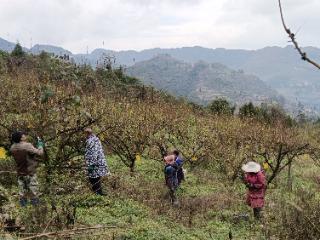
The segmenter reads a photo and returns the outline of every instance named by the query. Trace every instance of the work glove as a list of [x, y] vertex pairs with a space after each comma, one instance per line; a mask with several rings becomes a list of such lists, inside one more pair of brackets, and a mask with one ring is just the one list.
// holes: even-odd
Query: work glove
[[237, 176], [240, 180], [241, 181], [244, 183], [245, 183], [245, 178], [243, 174], [238, 174]]
[[44, 148], [45, 144], [43, 140], [42, 140], [38, 137], [37, 143], [36, 146], [38, 148]]
[[93, 172], [95, 168], [95, 166], [94, 165], [90, 165], [89, 167], [88, 165], [88, 172], [89, 174], [93, 173]]
[[246, 183], [246, 187], [250, 189], [254, 189], [255, 188], [253, 184], [249, 183]]

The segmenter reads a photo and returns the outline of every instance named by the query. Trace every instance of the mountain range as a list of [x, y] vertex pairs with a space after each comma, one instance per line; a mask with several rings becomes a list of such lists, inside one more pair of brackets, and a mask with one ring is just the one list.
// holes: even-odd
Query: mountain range
[[[187, 47], [167, 49], [156, 48], [139, 51], [127, 50], [129, 51], [115, 51], [103, 49], [96, 49], [90, 53], [86, 54], [73, 54], [69, 51], [59, 47], [47, 45], [34, 45], [29, 51], [35, 53], [43, 50], [49, 52], [59, 55], [67, 54], [78, 63], [88, 63], [95, 67], [106, 56], [113, 56], [117, 64], [126, 66], [130, 68], [139, 62], [151, 60], [159, 55], [167, 54], [179, 61], [190, 64], [204, 63], [213, 64], [219, 63], [225, 65], [229, 70], [234, 69], [233, 71], [257, 76], [257, 79], [261, 79], [266, 85], [272, 88], [290, 102], [296, 104], [303, 104], [309, 112], [310, 110], [320, 111], [320, 71], [302, 60], [296, 51], [292, 46], [282, 47], [267, 47], [256, 50], [230, 49], [219, 48], [213, 49], [196, 46], [194, 47]], [[303, 49], [316, 61], [320, 62], [320, 49], [315, 47], [307, 47]], [[0, 49], [7, 51], [11, 51], [15, 44], [0, 38]]]
[[253, 75], [248, 75], [241, 71], [235, 71], [220, 63], [207, 63], [203, 61], [199, 61], [195, 63], [188, 63], [174, 58], [166, 53], [155, 57], [149, 60], [138, 62], [131, 67], [127, 68], [126, 73], [131, 76], [141, 79], [143, 82], [151, 85], [158, 89], [161, 89], [176, 95], [186, 97], [195, 102], [202, 104], [207, 104], [214, 99], [221, 98], [227, 98], [228, 100], [240, 105], [251, 101], [257, 104], [264, 102], [271, 103], [275, 102], [284, 104], [284, 99], [274, 90], [269, 87], [257, 77]]
[[[168, 54], [176, 59], [191, 63], [195, 63], [199, 61], [203, 61], [209, 63], [220, 63], [234, 70], [244, 71], [245, 73], [255, 75], [292, 103], [296, 105], [304, 105], [307, 111], [320, 111], [320, 71], [302, 60], [296, 51], [292, 46], [283, 47], [267, 47], [256, 50], [245, 50], [225, 49], [221, 48], [213, 49], [205, 48], [204, 47], [187, 47], [171, 49], [160, 49], [160, 48], [144, 50], [139, 52], [135, 51], [121, 51], [117, 52], [103, 49], [95, 49], [86, 59], [91, 64], [96, 64], [98, 60], [97, 56], [104, 56], [102, 55], [114, 56], [118, 63], [129, 67], [139, 62], [149, 60], [160, 54]], [[307, 47], [303, 49], [316, 61], [320, 62], [320, 49], [313, 47]], [[80, 58], [74, 57], [79, 62]]]

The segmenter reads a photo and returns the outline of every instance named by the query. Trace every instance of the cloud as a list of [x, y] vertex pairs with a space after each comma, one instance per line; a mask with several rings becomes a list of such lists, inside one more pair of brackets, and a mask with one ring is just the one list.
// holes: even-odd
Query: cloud
[[[278, 1], [244, 0], [228, 0], [224, 2], [223, 9], [224, 15], [216, 22], [220, 25], [231, 26], [235, 29], [241, 28], [243, 30], [233, 39], [241, 46], [250, 46], [254, 48], [264, 45], [282, 45], [289, 44], [287, 36], [285, 33], [281, 24]], [[316, 41], [320, 36], [316, 29], [319, 21], [320, 17], [317, 13], [320, 8], [320, 2], [315, 0], [282, 0], [282, 4], [286, 22], [289, 27], [295, 32], [300, 30], [298, 36], [302, 45], [312, 45], [319, 46], [319, 42]]]
[[[39, 43], [58, 45], [76, 52], [85, 52], [87, 47], [91, 50], [101, 47], [118, 50], [123, 49], [142, 49], [156, 47], [176, 47], [200, 45], [208, 47], [242, 48], [253, 49], [271, 45], [287, 45], [287, 38], [281, 26], [277, 1], [255, 0], [67, 0], [1, 0], [0, 15], [0, 37], [13, 41], [19, 40], [22, 44], [28, 47], [32, 44]], [[317, 30], [320, 19], [318, 12], [320, 8], [320, 0], [283, 0], [284, 10], [287, 23], [293, 30], [297, 30], [301, 27], [298, 37], [303, 45], [319, 45], [320, 34]]]
[[165, 4], [170, 5], [177, 5], [181, 6], [194, 5], [201, 3], [203, 0], [120, 0], [120, 2], [122, 2], [134, 5], [145, 6], [152, 6], [157, 5], [157, 6]]

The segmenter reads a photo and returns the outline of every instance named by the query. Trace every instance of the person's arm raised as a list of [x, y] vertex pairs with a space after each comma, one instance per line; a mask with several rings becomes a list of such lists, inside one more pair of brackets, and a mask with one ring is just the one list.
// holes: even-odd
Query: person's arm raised
[[35, 155], [42, 156], [44, 153], [44, 151], [42, 146], [38, 148], [35, 148], [31, 143], [27, 143], [26, 148], [27, 152], [33, 154], [37, 154]]

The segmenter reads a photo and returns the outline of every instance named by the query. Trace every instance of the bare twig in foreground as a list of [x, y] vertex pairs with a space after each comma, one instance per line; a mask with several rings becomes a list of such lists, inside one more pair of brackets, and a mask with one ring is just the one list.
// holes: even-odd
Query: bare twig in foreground
[[100, 229], [107, 228], [114, 228], [117, 226], [106, 226], [99, 225], [91, 227], [76, 228], [69, 230], [60, 231], [43, 233], [36, 235], [24, 238], [19, 239], [22, 240], [28, 240], [35, 239], [43, 237], [56, 236], [64, 236], [73, 235], [77, 233], [79, 233], [83, 231]]
[[304, 52], [298, 44], [297, 40], [296, 42], [295, 34], [291, 32], [291, 30], [287, 27], [285, 23], [282, 9], [281, 0], [278, 0], [279, 4], [279, 7], [281, 16], [282, 24], [286, 32], [297, 50], [301, 56], [302, 60], [306, 61], [313, 65], [319, 69], [320, 69], [320, 64], [312, 60], [308, 57], [307, 56], [306, 52]]

